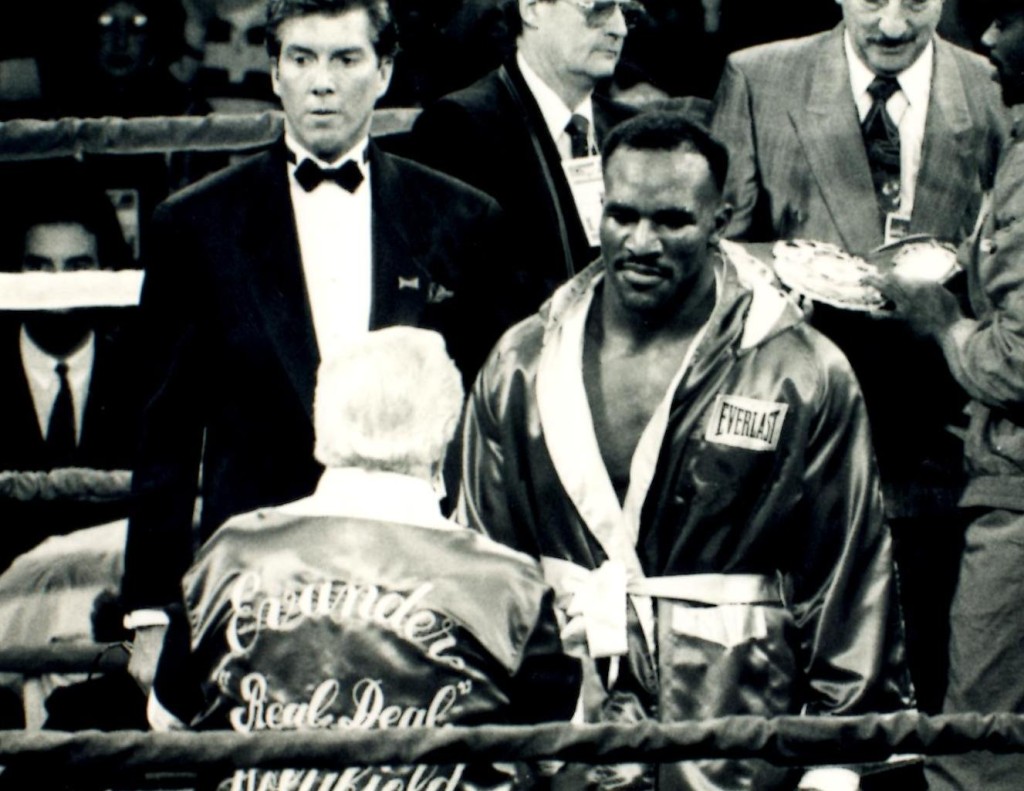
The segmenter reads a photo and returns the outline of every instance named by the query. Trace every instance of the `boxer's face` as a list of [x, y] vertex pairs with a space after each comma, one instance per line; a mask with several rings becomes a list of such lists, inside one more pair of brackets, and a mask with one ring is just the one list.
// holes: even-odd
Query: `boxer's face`
[[602, 255], [610, 294], [626, 311], [640, 318], [665, 314], [684, 304], [690, 295], [704, 293], [714, 278], [714, 258], [711, 251], [728, 216], [706, 158], [688, 145], [683, 145], [674, 150], [642, 150], [623, 147], [616, 150], [605, 164], [605, 199], [600, 231]]

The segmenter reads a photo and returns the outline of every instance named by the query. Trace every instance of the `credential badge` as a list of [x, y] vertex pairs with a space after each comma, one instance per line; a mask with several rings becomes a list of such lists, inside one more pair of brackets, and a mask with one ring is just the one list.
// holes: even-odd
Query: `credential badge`
[[755, 451], [774, 451], [777, 447], [788, 408], [787, 404], [759, 400], [741, 396], [721, 394], [716, 397], [706, 429], [705, 438], [708, 442]]

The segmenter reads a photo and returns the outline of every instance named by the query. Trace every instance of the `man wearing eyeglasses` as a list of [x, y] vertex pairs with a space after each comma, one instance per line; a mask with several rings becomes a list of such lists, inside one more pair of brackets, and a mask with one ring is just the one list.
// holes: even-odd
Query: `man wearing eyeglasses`
[[600, 166], [596, 156], [605, 131], [631, 112], [594, 91], [600, 81], [613, 76], [631, 20], [641, 7], [630, 0], [520, 0], [509, 5], [510, 22], [517, 36], [516, 56], [471, 86], [449, 95], [424, 110], [414, 129], [415, 157], [472, 184], [498, 199], [517, 234], [515, 282], [505, 301], [515, 319], [535, 309], [556, 287], [596, 257], [598, 219], [600, 211]]

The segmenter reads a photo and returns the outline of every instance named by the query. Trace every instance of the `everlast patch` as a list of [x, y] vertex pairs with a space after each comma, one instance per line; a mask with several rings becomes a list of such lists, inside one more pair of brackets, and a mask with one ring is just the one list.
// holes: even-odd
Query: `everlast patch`
[[717, 395], [706, 429], [705, 438], [708, 442], [756, 451], [774, 451], [777, 447], [788, 408], [787, 404], [764, 401], [735, 395]]

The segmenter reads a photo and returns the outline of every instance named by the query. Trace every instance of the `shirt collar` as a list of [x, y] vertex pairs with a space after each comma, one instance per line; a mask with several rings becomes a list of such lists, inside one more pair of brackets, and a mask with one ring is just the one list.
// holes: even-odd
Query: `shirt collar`
[[332, 163], [328, 163], [315, 155], [299, 143], [286, 129], [284, 136], [285, 145], [294, 159], [289, 165], [289, 172], [293, 172], [296, 167], [305, 159], [309, 159], [323, 169], [335, 169], [348, 159], [353, 159], [366, 177], [369, 154], [368, 148], [369, 142], [369, 136], [365, 136], [358, 140], [355, 145]]
[[555, 91], [536, 74], [518, 51], [516, 57], [517, 64], [530, 91], [538, 105], [552, 139], [557, 140], [565, 131], [566, 126], [574, 114], [578, 114], [586, 118], [593, 130], [593, 108], [590, 94], [575, 108], [568, 108]]
[[[934, 58], [934, 42], [930, 40], [921, 54], [908, 68], [896, 75], [901, 90], [910, 106], [926, 105], [929, 97]], [[851, 86], [855, 98], [860, 97], [867, 92], [868, 87], [876, 75], [863, 62], [855, 52], [849, 30], [844, 35], [844, 48], [849, 69]]]
[[299, 515], [352, 517], [438, 528], [452, 528], [456, 525], [443, 518], [437, 494], [428, 481], [416, 477], [395, 473], [352, 468], [328, 468], [323, 473], [315, 491], [311, 496], [280, 507], [280, 512]]
[[65, 358], [54, 357], [35, 343], [23, 325], [21, 330], [20, 347], [25, 370], [29, 372], [38, 379], [48, 382], [53, 375], [56, 365], [62, 361], [68, 366], [68, 377], [74, 379], [75, 375], [91, 369], [95, 354], [95, 332], [90, 332], [86, 342]]

